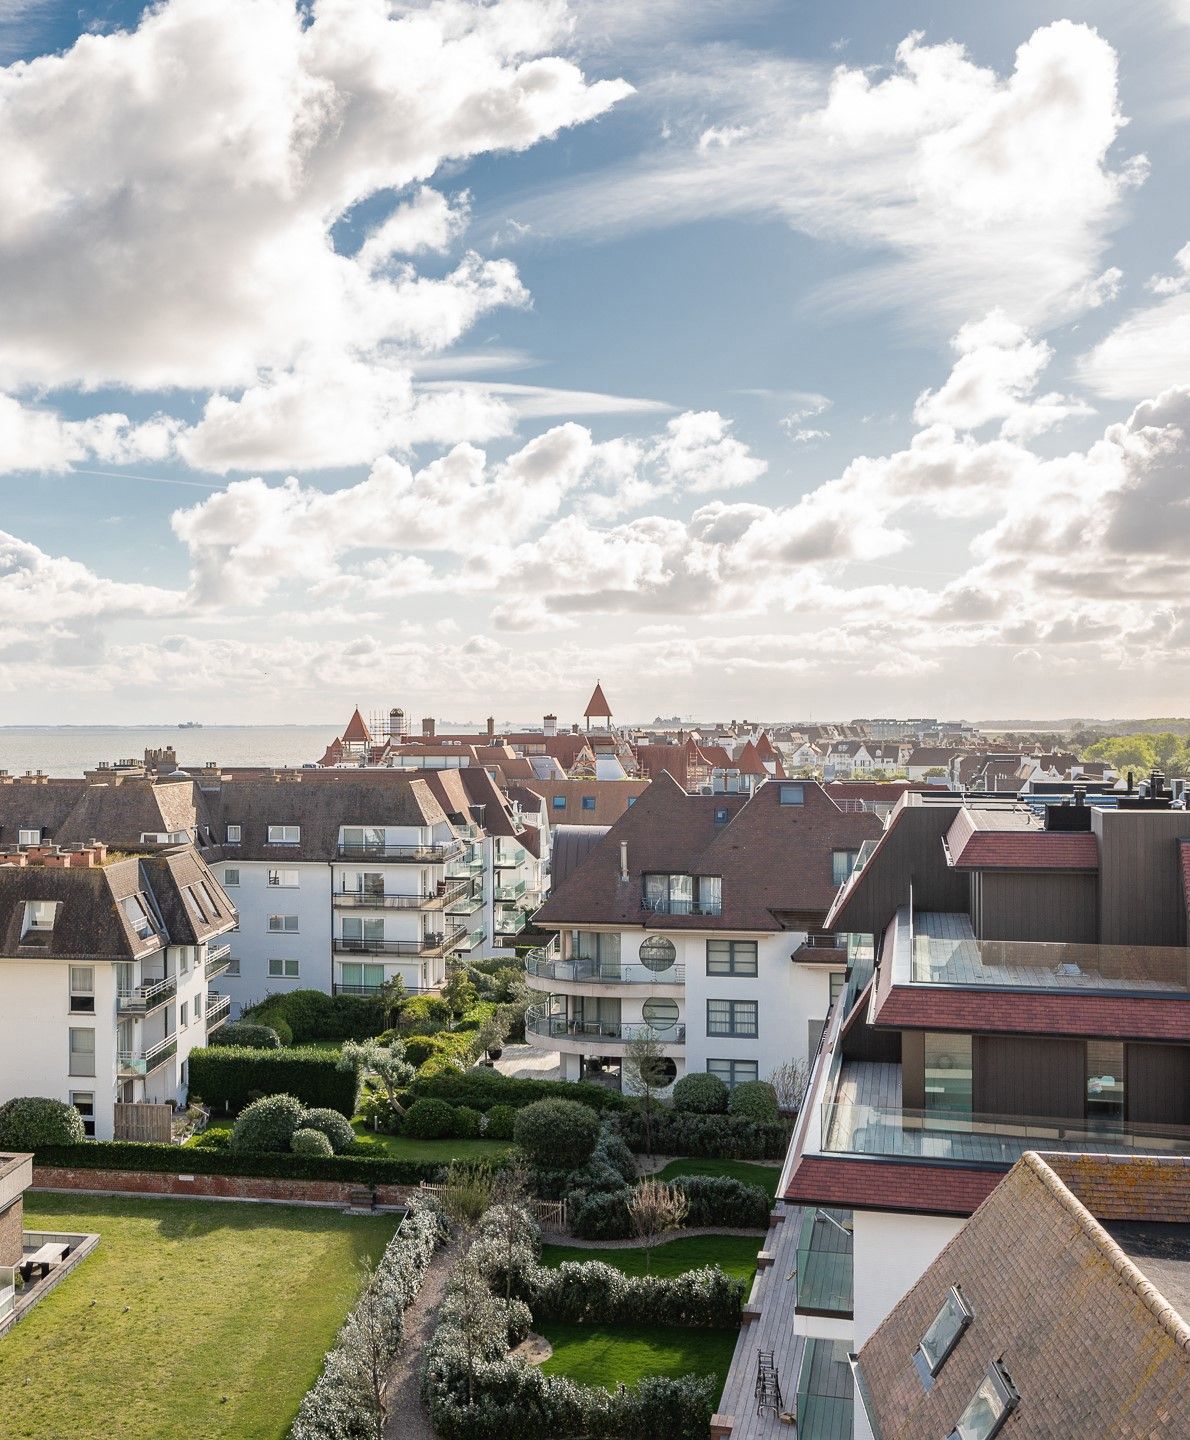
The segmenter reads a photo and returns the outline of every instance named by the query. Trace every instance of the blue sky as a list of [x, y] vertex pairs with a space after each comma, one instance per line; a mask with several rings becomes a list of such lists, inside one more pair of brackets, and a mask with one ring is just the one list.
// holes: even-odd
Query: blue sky
[[0, 721], [134, 721], [151, 712], [244, 722], [333, 717], [355, 701], [453, 715], [578, 711], [597, 672], [625, 715], [1118, 714], [1181, 713], [1189, 668], [1185, 429], [1190, 420], [1190, 254], [1187, 218], [1190, 4], [1173, 0], [1131, 6], [797, 4], [742, 0], [506, 0], [387, 6], [380, 0], [168, 0], [143, 22], [137, 6], [0, 0], [0, 215]]

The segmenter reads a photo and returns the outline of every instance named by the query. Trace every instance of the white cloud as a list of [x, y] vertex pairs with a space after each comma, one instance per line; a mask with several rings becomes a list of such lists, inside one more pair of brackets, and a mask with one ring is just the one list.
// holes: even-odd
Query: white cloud
[[357, 264], [372, 274], [392, 260], [392, 256], [414, 254], [422, 251], [445, 252], [466, 229], [469, 210], [469, 199], [465, 191], [453, 204], [447, 197], [427, 186], [422, 186], [411, 200], [396, 207], [384, 221], [369, 231], [355, 257]]
[[0, 651], [24, 639], [20, 632], [8, 628], [22, 625], [56, 627], [72, 621], [94, 624], [124, 616], [143, 617], [181, 613], [185, 606], [185, 594], [147, 585], [119, 582], [99, 577], [85, 565], [65, 557], [50, 555], [33, 544], [0, 529], [0, 609], [7, 625], [0, 637]]
[[1077, 372], [1085, 384], [1109, 398], [1136, 400], [1186, 382], [1190, 374], [1190, 243], [1177, 252], [1173, 274], [1151, 277], [1146, 286], [1159, 300], [1131, 311], [1108, 335], [1080, 359]]
[[165, 459], [171, 452], [180, 424], [162, 415], [137, 424], [121, 413], [103, 413], [80, 421], [66, 420], [56, 410], [25, 405], [12, 396], [0, 394], [0, 472], [62, 473], [74, 465], [94, 459], [109, 464], [126, 464]]

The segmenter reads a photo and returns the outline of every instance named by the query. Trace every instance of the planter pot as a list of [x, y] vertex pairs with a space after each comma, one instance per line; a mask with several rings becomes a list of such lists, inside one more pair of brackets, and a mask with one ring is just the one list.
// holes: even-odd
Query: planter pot
[[487, 1055], [488, 1059], [494, 1061], [500, 1059], [503, 1052], [501, 1047], [495, 1047], [487, 1050]]

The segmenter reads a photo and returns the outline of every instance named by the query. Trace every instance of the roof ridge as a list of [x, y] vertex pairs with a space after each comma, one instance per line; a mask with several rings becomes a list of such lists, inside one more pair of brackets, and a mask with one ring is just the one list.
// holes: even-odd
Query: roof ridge
[[1137, 1296], [1179, 1348], [1190, 1353], [1190, 1326], [1173, 1305], [1128, 1256], [1100, 1222], [1036, 1151], [1025, 1151], [1020, 1162], [1064, 1208], [1079, 1227], [1105, 1255], [1117, 1275]]

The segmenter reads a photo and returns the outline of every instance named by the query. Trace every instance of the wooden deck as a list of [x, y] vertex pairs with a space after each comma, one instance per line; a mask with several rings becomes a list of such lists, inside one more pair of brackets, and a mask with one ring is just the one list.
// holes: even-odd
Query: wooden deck
[[[712, 1425], [711, 1436], [730, 1436], [730, 1440], [788, 1440], [797, 1432], [770, 1411], [758, 1417], [754, 1394], [759, 1350], [773, 1351], [785, 1408], [795, 1409], [804, 1338], [795, 1334], [796, 1268], [802, 1213], [799, 1207], [778, 1207], [785, 1218], [771, 1226], [762, 1249], [774, 1259], [758, 1270], [745, 1312], [758, 1315], [742, 1327], [718, 1410], [718, 1426]], [[731, 1430], [723, 1428], [730, 1416]]]

